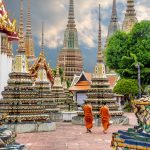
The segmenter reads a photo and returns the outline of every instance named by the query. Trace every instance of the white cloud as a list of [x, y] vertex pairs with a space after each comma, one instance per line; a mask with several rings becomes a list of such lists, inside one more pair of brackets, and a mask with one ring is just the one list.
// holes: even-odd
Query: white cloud
[[[57, 40], [59, 37], [61, 45], [63, 42], [63, 34], [66, 27], [68, 15], [68, 10], [69, 0], [43, 0], [31, 0], [32, 21], [32, 25], [33, 35], [39, 37], [41, 36], [41, 23], [39, 22], [45, 21], [46, 25], [45, 26], [45, 36], [46, 46], [50, 48], [56, 48], [57, 46]], [[101, 5], [102, 27], [102, 32], [103, 42], [107, 36], [108, 20], [110, 17], [111, 13], [112, 1], [114, 0], [74, 0], [75, 10], [75, 19], [77, 26], [79, 38], [80, 43], [83, 44], [88, 47], [96, 47], [97, 43], [94, 43], [97, 41], [98, 21], [98, 7], [99, 1]], [[135, 3], [135, 7], [137, 15], [138, 20], [148, 20], [150, 17], [149, 9], [150, 5], [149, 0], [136, 0]], [[126, 0], [116, 0], [118, 4], [122, 4], [122, 7], [117, 7], [118, 12], [119, 22], [121, 25], [124, 18], [124, 14], [126, 5]], [[15, 5], [14, 2], [18, 3], [18, 0], [13, 0], [13, 2], [12, 2], [8, 0], [4, 0], [7, 1], [7, 5], [11, 4], [15, 7], [19, 7], [19, 5]], [[14, 10], [11, 11], [14, 12]], [[18, 9], [20, 8], [15, 8]]]

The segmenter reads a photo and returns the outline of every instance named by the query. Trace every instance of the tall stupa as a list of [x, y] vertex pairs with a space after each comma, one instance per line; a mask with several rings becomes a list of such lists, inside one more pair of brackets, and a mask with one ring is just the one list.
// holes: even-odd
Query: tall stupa
[[109, 85], [108, 79], [106, 75], [104, 59], [102, 48], [101, 37], [101, 25], [100, 8], [100, 4], [99, 7], [99, 24], [98, 41], [98, 49], [97, 60], [97, 64], [96, 64], [92, 78], [92, 82], [91, 87], [88, 92], [87, 95], [88, 98], [85, 100], [91, 103], [93, 107], [93, 112], [96, 114], [98, 114], [99, 108], [102, 104], [103, 101], [105, 101], [109, 107], [111, 115], [116, 116], [121, 116], [123, 114], [122, 111], [119, 111], [119, 106], [116, 99], [115, 98], [113, 92], [112, 94], [112, 89], [110, 87], [110, 83]]
[[79, 75], [82, 71], [83, 67], [83, 60], [79, 46], [78, 39], [78, 35], [75, 22], [74, 11], [74, 1], [72, 0], [70, 0], [69, 10], [68, 21], [67, 27], [64, 34], [64, 40], [63, 47], [60, 52], [59, 54], [58, 61], [58, 66], [64, 70], [65, 72], [66, 81], [67, 80], [72, 81], [73, 78], [75, 74]]
[[1, 0], [0, 1], [0, 98], [2, 97], [1, 92], [5, 89], [3, 88], [7, 85], [7, 81], [9, 78], [8, 74], [11, 72], [12, 68], [13, 53], [12, 50], [12, 41], [17, 40], [18, 40], [18, 36], [16, 30], [16, 21], [15, 19], [13, 20], [10, 19], [5, 6], [4, 2]]
[[130, 31], [136, 22], [138, 22], [137, 17], [136, 19], [136, 14], [134, 6], [134, 0], [127, 0], [127, 7], [124, 20], [123, 22], [122, 29], [123, 31], [128, 32]]
[[113, 35], [115, 31], [119, 30], [119, 26], [117, 14], [116, 4], [116, 0], [113, 0], [112, 11], [110, 22], [109, 26], [108, 27], [108, 31], [106, 43], [107, 43], [108, 38]]
[[43, 22], [42, 24], [42, 36], [41, 51], [40, 56], [41, 54], [43, 58], [42, 59], [38, 64], [39, 68], [38, 66], [37, 73], [37, 77], [35, 83], [35, 88], [38, 92], [39, 98], [42, 98], [43, 100], [43, 104], [45, 108], [45, 112], [49, 114], [52, 113], [57, 113], [59, 110], [59, 108], [57, 108], [57, 104], [53, 98], [53, 96], [51, 92], [51, 83], [49, 79], [48, 80], [47, 70], [46, 70], [47, 68], [45, 67], [46, 63], [45, 62], [46, 60], [44, 52], [44, 31]]

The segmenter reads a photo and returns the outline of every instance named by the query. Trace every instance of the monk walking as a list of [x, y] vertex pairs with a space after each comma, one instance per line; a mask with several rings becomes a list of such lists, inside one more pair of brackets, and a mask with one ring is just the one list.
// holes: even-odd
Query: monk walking
[[110, 115], [108, 105], [107, 107], [106, 102], [102, 102], [102, 106], [99, 111], [100, 117], [101, 115], [101, 120], [103, 128], [103, 133], [106, 134], [107, 133], [107, 129], [108, 129], [110, 124], [109, 123], [110, 118], [111, 116]]
[[85, 125], [87, 129], [87, 133], [91, 133], [91, 129], [93, 126], [93, 120], [92, 107], [89, 103], [85, 101], [85, 104], [83, 108], [84, 112], [84, 117]]

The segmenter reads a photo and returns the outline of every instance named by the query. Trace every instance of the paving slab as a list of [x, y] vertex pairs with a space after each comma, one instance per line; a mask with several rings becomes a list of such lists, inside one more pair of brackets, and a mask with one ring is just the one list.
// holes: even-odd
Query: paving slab
[[130, 125], [126, 126], [117, 125], [115, 126], [110, 126], [109, 131], [108, 129], [108, 134], [103, 134], [102, 129], [102, 127], [93, 127], [92, 132], [93, 133], [86, 133], [86, 130], [84, 126], [77, 125], [73, 125], [70, 123], [62, 122], [56, 123], [56, 131], [48, 132], [30, 133], [18, 134], [17, 137], [17, 142], [24, 144], [30, 149], [28, 150], [113, 150], [110, 146], [111, 142], [112, 133], [119, 130], [125, 130], [137, 124], [136, 118], [134, 114], [132, 113], [126, 113], [130, 120]]

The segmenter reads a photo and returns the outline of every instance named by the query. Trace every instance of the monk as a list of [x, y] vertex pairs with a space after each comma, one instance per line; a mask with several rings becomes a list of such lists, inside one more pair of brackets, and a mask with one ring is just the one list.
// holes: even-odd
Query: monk
[[102, 102], [102, 106], [99, 111], [100, 117], [101, 115], [101, 120], [103, 128], [103, 133], [106, 134], [107, 134], [107, 129], [108, 129], [110, 124], [109, 123], [110, 118], [111, 116], [110, 115], [108, 105], [107, 107], [106, 102]]
[[83, 108], [84, 112], [84, 118], [85, 124], [87, 131], [87, 133], [91, 133], [92, 132], [91, 129], [93, 126], [93, 120], [92, 107], [89, 103], [85, 101], [85, 104]]

